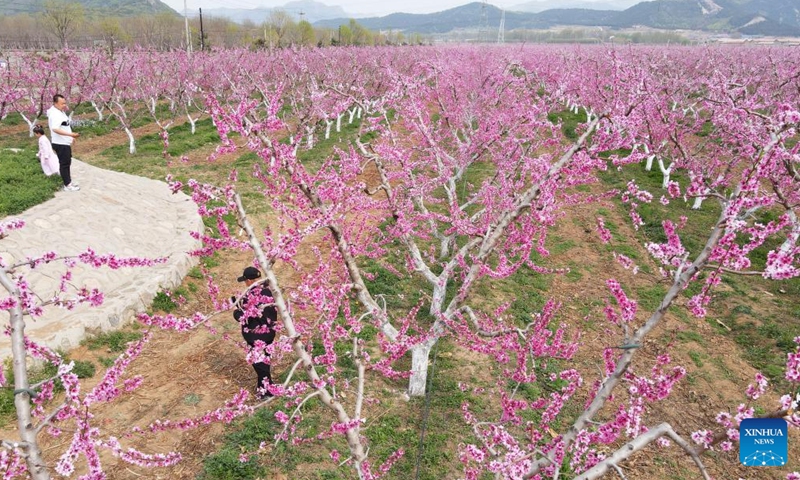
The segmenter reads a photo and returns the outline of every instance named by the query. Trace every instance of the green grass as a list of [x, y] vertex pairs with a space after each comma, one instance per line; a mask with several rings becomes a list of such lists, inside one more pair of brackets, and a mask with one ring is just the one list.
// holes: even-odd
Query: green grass
[[556, 112], [551, 112], [547, 117], [550, 122], [554, 123], [562, 122], [562, 130], [565, 136], [570, 140], [577, 140], [579, 137], [575, 129], [581, 124], [586, 123], [587, 119], [586, 114], [582, 109], [577, 114], [567, 110], [563, 110]]
[[[15, 377], [11, 363], [11, 359], [7, 359], [3, 367], [7, 382], [5, 387], [0, 388], [0, 428], [15, 420], [16, 416], [16, 412], [14, 404], [14, 385]], [[50, 363], [30, 367], [27, 371], [29, 384], [34, 384], [55, 377], [58, 371], [58, 367]], [[94, 376], [96, 372], [96, 365], [90, 361], [75, 360], [72, 371], [81, 379], [90, 378]], [[54, 389], [57, 393], [64, 390], [60, 380], [56, 380]], [[72, 361], [67, 354], [59, 352], [66, 364]]]
[[[413, 398], [410, 402], [394, 401], [380, 402], [380, 407], [367, 417], [362, 432], [370, 445], [369, 460], [376, 468], [401, 447], [405, 452], [392, 469], [388, 478], [414, 478], [417, 470], [418, 453], [420, 480], [435, 480], [452, 477], [460, 468], [453, 447], [459, 442], [472, 442], [471, 433], [464, 433], [462, 415], [460, 409], [463, 402], [467, 402], [480, 411], [484, 400], [458, 388], [460, 363], [453, 358], [454, 347], [448, 340], [442, 340], [431, 359], [429, 400], [424, 397]], [[237, 421], [229, 428], [220, 450], [205, 460], [200, 480], [222, 479], [245, 480], [264, 478], [270, 468], [280, 464], [279, 470], [290, 478], [327, 479], [350, 479], [353, 473], [345, 467], [340, 467], [327, 456], [332, 449], [338, 450], [344, 459], [349, 453], [342, 437], [337, 435], [329, 439], [314, 442], [308, 445], [290, 446], [283, 442], [267, 453], [260, 453], [244, 463], [238, 461], [241, 453], [252, 453], [261, 441], [273, 442], [273, 436], [284, 428], [274, 418], [274, 404], [257, 411], [254, 416]], [[306, 438], [315, 436], [327, 430], [330, 424], [330, 413], [315, 398], [302, 407], [303, 422], [298, 427], [297, 435]], [[384, 387], [396, 391], [404, 389], [405, 381], [388, 381]], [[343, 364], [352, 360], [340, 356], [338, 367], [347, 370], [351, 367]], [[420, 444], [422, 424], [426, 427], [424, 441]], [[303, 372], [297, 372], [297, 380], [307, 379]], [[301, 476], [299, 468], [315, 465], [313, 471], [303, 469]], [[427, 418], [423, 418], [426, 402], [429, 401]], [[278, 379], [283, 380], [284, 371]]]
[[695, 351], [689, 351], [688, 354], [691, 359], [695, 365], [695, 366], [699, 368], [703, 367], [704, 363], [703, 364], [703, 359], [705, 355], [699, 352]]
[[677, 339], [685, 343], [691, 342], [695, 342], [700, 345], [705, 345], [706, 343], [705, 339], [700, 333], [693, 331], [682, 331], [677, 333]]
[[30, 139], [30, 145], [25, 146], [23, 151], [15, 153], [0, 146], [0, 217], [19, 214], [31, 207], [51, 199], [63, 184], [58, 173], [47, 178], [42, 171], [40, 163], [36, 156], [37, 148], [36, 139]]
[[265, 408], [258, 410], [251, 416], [234, 423], [224, 438], [222, 448], [217, 452], [209, 456], [204, 460], [202, 473], [198, 478], [202, 480], [242, 480], [262, 478], [266, 471], [264, 467], [259, 464], [259, 455], [253, 455], [245, 462], [240, 462], [240, 454], [244, 452], [254, 452], [262, 440], [270, 441], [275, 434], [281, 432], [282, 426], [275, 420], [272, 410]]
[[121, 352], [125, 350], [129, 342], [137, 341], [142, 338], [142, 333], [136, 331], [120, 330], [100, 333], [84, 339], [81, 343], [91, 350], [105, 349], [110, 352]]
[[10, 112], [1, 122], [0, 120], [0, 125], [9, 126], [13, 126], [20, 125], [24, 123], [22, 116], [17, 112]]
[[[167, 162], [162, 155], [163, 149], [163, 143], [159, 133], [153, 133], [136, 138], [136, 153], [131, 155], [127, 141], [122, 144], [111, 147], [100, 153], [100, 158], [103, 162], [103, 167], [151, 178], [163, 179], [168, 172]], [[169, 128], [170, 135], [168, 153], [177, 161], [184, 154], [196, 149], [218, 144], [220, 138], [210, 118], [196, 122], [196, 134], [191, 134], [191, 126], [187, 123]], [[204, 169], [212, 167], [214, 165], [205, 165]]]
[[189, 287], [185, 288], [182, 286], [170, 291], [158, 291], [152, 302], [151, 309], [154, 311], [158, 311], [166, 313], [171, 313], [178, 309], [179, 305], [177, 302], [180, 297], [188, 299], [189, 295], [188, 291]]
[[[778, 282], [765, 280], [758, 277], [746, 277], [724, 274], [721, 282], [730, 289], [718, 288], [712, 291], [713, 299], [710, 306], [709, 318], [717, 318], [732, 329], [730, 333], [714, 321], [708, 321], [716, 333], [730, 338], [742, 347], [744, 358], [755, 368], [767, 375], [777, 388], [783, 388], [785, 383], [783, 376], [787, 353], [795, 349], [792, 339], [800, 334], [800, 278]], [[622, 175], [610, 171], [601, 174], [602, 181], [610, 187], [623, 189], [629, 179], [634, 179], [640, 187], [654, 194], [653, 203], [640, 205], [639, 212], [646, 224], [637, 232], [637, 243], [666, 241], [661, 222], [665, 218], [677, 223], [682, 215], [690, 219], [679, 233], [685, 247], [694, 256], [701, 251], [710, 230], [716, 221], [720, 211], [719, 203], [709, 200], [704, 202], [700, 210], [692, 210], [690, 203], [674, 198], [668, 206], [661, 205], [657, 199], [666, 192], [661, 188], [662, 174], [656, 169], [647, 173], [641, 164], [624, 167]], [[657, 284], [652, 287], [636, 289], [636, 298], [642, 308], [650, 310], [657, 307], [665, 287]], [[673, 306], [671, 310], [688, 325], [690, 331], [677, 334], [679, 339], [688, 340], [698, 320], [687, 313], [686, 308]], [[758, 270], [764, 266], [768, 250], [778, 245], [773, 241], [753, 251], [751, 269]], [[701, 292], [707, 274], [703, 273], [682, 292], [686, 299]], [[757, 304], [771, 312], [770, 317], [757, 322], [752, 318]], [[775, 213], [770, 211], [760, 213], [756, 221], [764, 223], [775, 219]], [[614, 245], [613, 249], [634, 258], [631, 250], [623, 251], [627, 246]], [[685, 187], [689, 181], [678, 173], [671, 177]], [[617, 201], [616, 206], [627, 211], [629, 207]], [[774, 297], [763, 295], [760, 291], [770, 292]], [[699, 339], [691, 339], [702, 345]], [[740, 244], [747, 239], [739, 238]]]

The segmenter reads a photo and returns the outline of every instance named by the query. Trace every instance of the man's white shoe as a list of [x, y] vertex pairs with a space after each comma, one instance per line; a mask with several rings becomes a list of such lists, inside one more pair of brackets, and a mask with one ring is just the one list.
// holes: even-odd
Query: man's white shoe
[[80, 190], [80, 187], [72, 183], [71, 184], [63, 187], [63, 190], [66, 191], [76, 191]]

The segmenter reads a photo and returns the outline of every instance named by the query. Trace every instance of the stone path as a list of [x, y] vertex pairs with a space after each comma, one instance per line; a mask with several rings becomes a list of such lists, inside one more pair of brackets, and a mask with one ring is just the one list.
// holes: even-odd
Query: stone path
[[[153, 267], [137, 267], [114, 270], [106, 267], [96, 269], [80, 264], [73, 270], [72, 285], [100, 289], [105, 295], [103, 306], [95, 308], [83, 305], [71, 311], [56, 307], [46, 307], [44, 316], [34, 319], [26, 316], [26, 334], [31, 338], [52, 348], [67, 350], [74, 347], [89, 333], [114, 329], [131, 320], [135, 314], [147, 308], [160, 289], [177, 287], [197, 260], [186, 253], [199, 247], [199, 242], [190, 237], [190, 232], [203, 230], [202, 220], [190, 198], [181, 193], [173, 195], [165, 183], [131, 175], [100, 169], [73, 159], [72, 177], [82, 188], [76, 192], [57, 192], [55, 198], [11, 218], [21, 218], [27, 223], [23, 229], [13, 231], [0, 242], [0, 255], [8, 264], [50, 251], [63, 255], [73, 255], [84, 252], [90, 247], [98, 254], [112, 253], [122, 257], [168, 257], [167, 262]], [[35, 291], [41, 298], [51, 298], [60, 283], [61, 273], [65, 271], [63, 263], [55, 262], [30, 271], [22, 271]], [[0, 336], [0, 361], [11, 355], [9, 336]]]

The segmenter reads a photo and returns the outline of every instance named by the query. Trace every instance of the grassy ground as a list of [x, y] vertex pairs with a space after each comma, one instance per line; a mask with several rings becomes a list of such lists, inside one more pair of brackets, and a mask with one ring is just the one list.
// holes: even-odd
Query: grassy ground
[[18, 214], [31, 207], [52, 198], [54, 194], [62, 185], [61, 178], [57, 175], [46, 177], [42, 171], [39, 160], [36, 156], [38, 148], [35, 138], [31, 138], [24, 134], [7, 136], [0, 141], [0, 217]]
[[[721, 287], [714, 292], [709, 316], [705, 320], [717, 334], [733, 339], [742, 349], [743, 356], [752, 366], [768, 376], [777, 389], [790, 387], [783, 377], [787, 353], [795, 350], [794, 338], [800, 335], [800, 278], [778, 282], [766, 280], [758, 276], [739, 276], [732, 274], [723, 274]], [[720, 205], [712, 199], [705, 201], [700, 210], [691, 210], [691, 204], [676, 198], [666, 207], [659, 202], [659, 197], [666, 192], [661, 187], [663, 176], [657, 165], [648, 173], [641, 164], [624, 167], [622, 175], [615, 171], [606, 172], [600, 176], [606, 186], [623, 190], [630, 179], [654, 196], [653, 202], [641, 205], [638, 211], [646, 225], [639, 230], [635, 240], [640, 244], [648, 242], [662, 242], [666, 240], [661, 221], [667, 219], [677, 224], [683, 215], [689, 219], [685, 228], [679, 232], [685, 248], [693, 253], [698, 253], [720, 213]], [[620, 235], [616, 224], [607, 220], [606, 225], [611, 231], [615, 242], [607, 248], [626, 255], [641, 264], [641, 258]], [[640, 304], [652, 312], [666, 291], [664, 286], [656, 285], [648, 289], [635, 292]], [[561, 113], [551, 115], [551, 121], [562, 120], [566, 136], [574, 133], [577, 123], [586, 120], [582, 114]], [[774, 240], [755, 250], [751, 258], [753, 262], [751, 269], [757, 271], [763, 269], [768, 251], [776, 246]], [[694, 321], [683, 308], [672, 308], [673, 312], [689, 323]], [[687, 296], [697, 293], [703, 284], [702, 277], [688, 288]], [[766, 222], [776, 219], [772, 212], [762, 212], [759, 221]], [[690, 182], [679, 173], [670, 177], [685, 186]], [[618, 200], [615, 205], [621, 211], [628, 211]], [[605, 217], [610, 213], [601, 209], [598, 214]], [[689, 341], [707, 342], [694, 336]]]

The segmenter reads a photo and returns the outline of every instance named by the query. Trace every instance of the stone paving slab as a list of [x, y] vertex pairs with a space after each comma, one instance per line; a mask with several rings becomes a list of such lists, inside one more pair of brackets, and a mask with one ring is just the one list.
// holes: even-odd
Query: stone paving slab
[[[76, 346], [89, 333], [111, 330], [122, 326], [148, 307], [159, 290], [176, 287], [198, 260], [187, 253], [201, 245], [189, 235], [204, 228], [195, 204], [184, 193], [172, 194], [166, 183], [132, 175], [100, 169], [73, 159], [72, 177], [82, 188], [76, 192], [58, 191], [53, 199], [10, 218], [21, 218], [27, 223], [23, 229], [13, 231], [0, 242], [0, 255], [8, 264], [50, 251], [63, 255], [75, 255], [91, 248], [98, 254], [112, 253], [121, 257], [168, 257], [167, 262], [151, 267], [135, 267], [113, 270], [107, 267], [95, 269], [79, 264], [73, 271], [72, 285], [101, 289], [106, 300], [101, 307], [80, 306], [71, 311], [53, 306], [47, 307], [43, 316], [36, 319], [26, 318], [26, 335], [52, 348], [67, 350]], [[65, 270], [63, 263], [57, 262], [24, 273], [36, 293], [43, 298], [50, 298], [58, 288], [61, 275]], [[10, 337], [0, 335], [0, 361], [11, 356]]]

